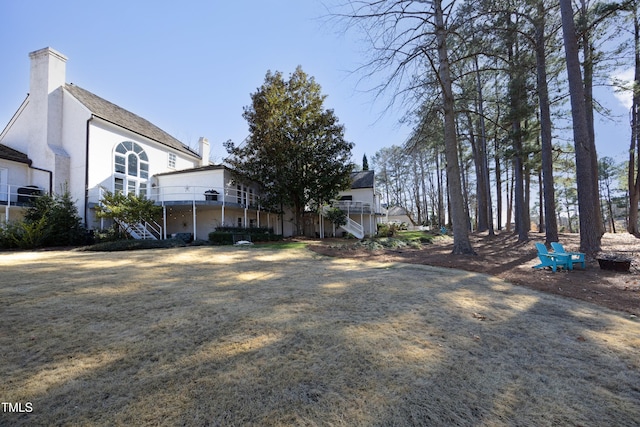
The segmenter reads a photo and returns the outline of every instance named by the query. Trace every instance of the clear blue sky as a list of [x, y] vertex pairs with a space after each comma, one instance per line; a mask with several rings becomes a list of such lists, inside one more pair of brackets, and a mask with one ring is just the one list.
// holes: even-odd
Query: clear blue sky
[[[200, 136], [209, 137], [214, 157], [219, 161], [225, 153], [221, 144], [229, 138], [239, 144], [248, 134], [246, 121], [242, 117], [243, 107], [250, 104], [250, 96], [263, 82], [267, 70], [280, 71], [287, 76], [299, 65], [319, 83], [327, 97], [326, 106], [333, 109], [346, 128], [346, 139], [356, 144], [352, 159], [359, 164], [365, 152], [370, 159], [381, 147], [403, 144], [410, 130], [397, 124], [404, 112], [393, 108], [384, 114], [388, 101], [374, 99], [374, 95], [363, 91], [377, 82], [357, 83], [363, 75], [350, 73], [366, 60], [366, 46], [359, 43], [356, 33], [343, 34], [340, 27], [327, 22], [325, 8], [319, 0], [217, 0], [147, 1], [7, 0], [0, 2], [0, 129], [6, 124], [29, 91], [29, 52], [49, 46], [67, 56], [67, 82], [76, 84], [149, 120], [188, 145], [195, 147]], [[608, 93], [606, 104], [620, 116], [619, 121], [606, 124], [598, 120], [598, 151], [622, 161], [629, 144], [628, 111]]]

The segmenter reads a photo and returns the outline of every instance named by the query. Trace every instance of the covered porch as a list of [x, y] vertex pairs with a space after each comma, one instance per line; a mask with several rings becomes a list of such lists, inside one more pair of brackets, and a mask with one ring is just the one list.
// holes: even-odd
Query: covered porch
[[[156, 186], [151, 188], [149, 194], [144, 194], [157, 205], [162, 207], [162, 215], [157, 224], [151, 226], [159, 230], [157, 237], [167, 239], [179, 233], [190, 233], [193, 239], [207, 240], [209, 233], [222, 226], [249, 228], [258, 227], [273, 228], [275, 234], [283, 234], [282, 214], [263, 210], [257, 203], [252, 191], [238, 189], [229, 187], [225, 188], [206, 186], [182, 186]], [[91, 190], [90, 209], [100, 203], [101, 197], [105, 190], [100, 188]], [[110, 225], [109, 221], [96, 219], [93, 211], [93, 226], [103, 229]]]
[[0, 186], [0, 221], [7, 223], [14, 221], [20, 220], [24, 217], [24, 212], [34, 199], [44, 194], [46, 190], [34, 185], [5, 184]]

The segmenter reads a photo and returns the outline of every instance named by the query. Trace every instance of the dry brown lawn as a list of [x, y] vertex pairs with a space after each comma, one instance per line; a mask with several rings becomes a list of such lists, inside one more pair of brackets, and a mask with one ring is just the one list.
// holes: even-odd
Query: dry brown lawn
[[0, 254], [0, 341], [1, 363], [0, 400], [31, 405], [32, 413], [0, 413], [0, 425], [340, 425], [585, 426], [636, 426], [640, 424], [640, 323], [620, 312], [510, 284], [483, 274], [428, 266], [324, 257], [303, 249], [194, 247], [126, 253], [26, 252]]

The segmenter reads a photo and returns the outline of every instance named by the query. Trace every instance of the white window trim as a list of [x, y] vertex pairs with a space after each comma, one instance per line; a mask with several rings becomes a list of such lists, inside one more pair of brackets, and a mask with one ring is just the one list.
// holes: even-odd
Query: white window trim
[[[149, 195], [150, 182], [149, 161], [140, 159], [140, 153], [136, 153], [135, 150], [126, 151], [124, 154], [116, 151], [118, 147], [126, 141], [122, 141], [114, 145], [112, 155], [112, 187], [114, 194], [116, 191], [116, 179], [123, 179], [123, 194], [130, 194], [129, 187], [135, 183], [134, 195], [139, 196], [141, 184], [146, 184], [145, 197]], [[129, 165], [129, 158], [130, 154], [134, 154], [137, 158], [137, 176], [129, 175], [128, 171]], [[116, 172], [116, 156], [124, 157], [125, 161], [124, 169], [124, 173]], [[144, 162], [147, 166], [147, 178], [141, 178], [142, 167], [141, 166]], [[138, 146], [147, 157], [145, 149], [139, 144], [133, 141], [127, 141], [132, 143], [132, 147]]]

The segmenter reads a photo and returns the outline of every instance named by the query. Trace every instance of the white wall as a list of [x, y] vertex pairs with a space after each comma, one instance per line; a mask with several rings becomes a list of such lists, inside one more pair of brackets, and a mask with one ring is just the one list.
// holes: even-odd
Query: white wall
[[340, 192], [339, 196], [352, 195], [352, 202], [359, 202], [366, 203], [374, 207], [374, 193], [372, 188], [361, 188], [359, 189], [353, 189], [347, 190]]
[[26, 185], [30, 185], [29, 179], [29, 175], [28, 166], [25, 164], [11, 161], [3, 159], [0, 159], [0, 170], [7, 170], [6, 176], [6, 180], [4, 178], [0, 183], [0, 185], [6, 185], [6, 184], [23, 186]]
[[60, 176], [59, 170], [56, 170], [56, 179], [53, 190], [56, 193], [61, 193], [64, 189], [65, 184], [70, 193], [71, 197], [76, 203], [80, 215], [84, 218], [85, 208], [86, 154], [86, 125], [91, 116], [87, 108], [81, 104], [67, 92], [65, 90], [63, 104], [64, 104], [61, 127], [62, 141], [62, 147], [69, 157], [68, 175], [65, 177]]
[[[196, 167], [198, 163], [198, 158], [190, 157], [171, 148], [96, 118], [90, 122], [89, 173], [88, 188], [93, 189], [99, 186], [113, 192], [114, 152], [116, 146], [124, 141], [131, 141], [140, 145], [145, 151], [149, 160], [149, 173], [150, 177], [157, 174], [172, 171], [168, 165], [168, 152], [176, 154], [176, 169], [186, 169]], [[98, 193], [91, 190], [90, 201], [97, 201]], [[150, 182], [154, 181], [150, 178]]]
[[[176, 174], [164, 175], [155, 177], [158, 183], [157, 187], [159, 194], [159, 200], [163, 201], [180, 200], [205, 200], [204, 192], [210, 189], [214, 189], [220, 194], [218, 200], [222, 202], [222, 196], [225, 183], [225, 169], [213, 169], [211, 170], [188, 172]], [[229, 197], [226, 201], [232, 201]]]

